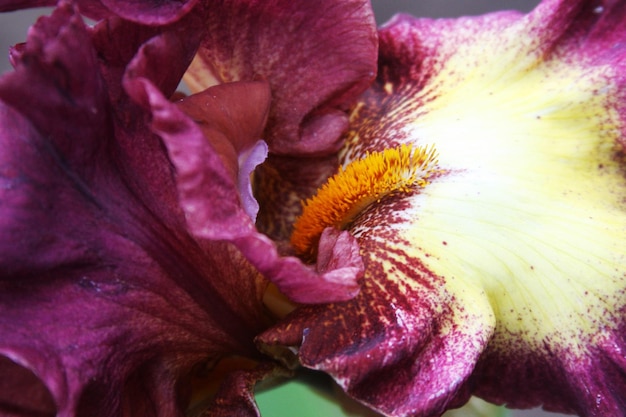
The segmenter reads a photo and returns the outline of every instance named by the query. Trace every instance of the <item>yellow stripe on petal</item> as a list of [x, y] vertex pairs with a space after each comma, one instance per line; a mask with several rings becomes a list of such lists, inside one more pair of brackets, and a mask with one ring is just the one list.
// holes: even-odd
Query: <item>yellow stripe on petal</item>
[[343, 228], [369, 205], [380, 200], [387, 195], [398, 192], [403, 193], [409, 192], [416, 188], [424, 187], [432, 174], [436, 163], [436, 153], [434, 147], [422, 147], [414, 148], [408, 144], [402, 146], [368, 154], [362, 159], [352, 162], [331, 178], [320, 188], [315, 196], [304, 202], [302, 215], [295, 222], [291, 242], [295, 249], [302, 254], [311, 254], [315, 252], [315, 248], [323, 231], [328, 227]]

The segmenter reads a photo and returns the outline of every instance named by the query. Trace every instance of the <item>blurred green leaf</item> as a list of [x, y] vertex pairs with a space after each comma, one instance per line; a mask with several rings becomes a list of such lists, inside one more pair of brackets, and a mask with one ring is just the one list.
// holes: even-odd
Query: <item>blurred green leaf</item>
[[[302, 371], [293, 379], [276, 382], [271, 385], [258, 387], [256, 391], [256, 400], [263, 417], [381, 417], [381, 415], [370, 410], [366, 407], [348, 398], [334, 382], [325, 374], [308, 371]], [[467, 405], [459, 409], [447, 412], [443, 417], [510, 417], [509, 411], [505, 408], [488, 403], [477, 398], [473, 398]]]
[[448, 411], [443, 417], [508, 417], [512, 415], [510, 411], [504, 407], [495, 405], [487, 402], [476, 397], [472, 397], [470, 401], [463, 407], [458, 409]]

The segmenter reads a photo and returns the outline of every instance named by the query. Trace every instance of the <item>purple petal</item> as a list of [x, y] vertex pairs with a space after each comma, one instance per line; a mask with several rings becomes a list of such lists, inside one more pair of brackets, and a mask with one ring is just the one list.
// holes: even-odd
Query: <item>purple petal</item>
[[[198, 0], [100, 0], [102, 4], [110, 10], [114, 14], [130, 21], [150, 25], [162, 25], [169, 24], [178, 20], [191, 11], [198, 2]], [[85, 0], [80, 3], [90, 7], [90, 0]]]
[[259, 208], [259, 204], [253, 195], [252, 185], [250, 179], [254, 171], [260, 164], [266, 160], [268, 153], [267, 144], [260, 139], [254, 146], [245, 152], [239, 155], [239, 169], [238, 184], [239, 192], [244, 210], [253, 221], [256, 221]]
[[[16, 62], [16, 71], [0, 78], [0, 261], [0, 334], [0, 354], [17, 364], [2, 368], [28, 380], [29, 371], [45, 385], [33, 386], [41, 401], [18, 395], [7, 406], [23, 407], [29, 399], [31, 409], [49, 413], [51, 397], [58, 415], [109, 415], [182, 416], [189, 395], [185, 382], [198, 366], [215, 362], [223, 356], [235, 354], [259, 359], [251, 339], [269, 323], [260, 301], [266, 282], [238, 251], [226, 243], [198, 241], [188, 232], [169, 158], [160, 139], [149, 129], [152, 115], [124, 98], [120, 86], [108, 84], [119, 79], [103, 68], [103, 60], [110, 51], [94, 49], [90, 31], [66, 3], [50, 17], [38, 20]], [[149, 70], [145, 63], [165, 57], [182, 61], [191, 54], [184, 48], [177, 55], [163, 49], [179, 44], [170, 32], [148, 41], [130, 69], [133, 76], [152, 77], [166, 91], [174, 82]], [[162, 98], [160, 89], [142, 78], [151, 89]], [[112, 31], [117, 37], [130, 34]], [[172, 77], [181, 75], [175, 68]]]
[[49, 391], [41, 382], [36, 375], [4, 356], [0, 356], [0, 375], [2, 375], [2, 379], [0, 379], [0, 404], [12, 404], [13, 408], [8, 416], [31, 417], [56, 416], [56, 407], [53, 399]]
[[272, 101], [267, 125], [262, 136], [269, 148], [268, 160], [255, 171], [254, 184], [255, 196], [260, 206], [257, 222], [260, 231], [278, 241], [287, 241], [291, 226], [300, 209], [299, 200], [310, 195], [336, 168], [336, 160], [333, 155], [342, 144], [341, 134], [349, 127], [345, 111], [353, 99], [369, 85], [375, 75], [377, 42], [374, 19], [369, 3], [359, 0], [339, 2], [334, 1], [312, 4], [308, 2], [276, 0], [262, 3], [250, 3], [229, 0], [212, 3], [207, 19], [208, 33], [185, 79], [194, 91], [200, 91], [212, 85], [234, 81], [267, 80], [271, 88]]
[[389, 416], [436, 415], [467, 400], [470, 393], [515, 408], [535, 407], [587, 416], [622, 415], [626, 412], [626, 312], [626, 225], [624, 175], [625, 111], [626, 9], [624, 2], [549, 1], [528, 15], [506, 12], [471, 18], [435, 20], [399, 16], [382, 28], [379, 79], [355, 106], [342, 163], [364, 157], [368, 153], [402, 145], [435, 145], [439, 155], [438, 173], [425, 188], [399, 192], [370, 205], [348, 226], [360, 243], [366, 266], [362, 293], [347, 303], [301, 308], [258, 339], [272, 351], [282, 345], [295, 352], [305, 366], [327, 371], [354, 397]]
[[444, 280], [419, 267], [418, 260], [411, 258], [411, 250], [394, 241], [393, 254], [377, 241], [395, 231], [392, 227], [369, 233], [370, 238], [359, 238], [361, 251], [365, 254], [365, 274], [363, 288], [356, 298], [343, 303], [301, 308], [257, 339], [271, 353], [278, 345], [296, 349], [301, 365], [330, 373], [349, 395], [385, 415], [394, 416], [423, 415], [439, 415], [451, 406], [460, 405], [470, 397], [464, 385], [494, 330], [494, 317], [485, 297], [474, 299], [467, 305], [468, 298], [448, 291]]
[[[252, 220], [245, 211], [238, 190], [239, 165], [238, 148], [245, 149], [246, 144], [255, 144], [266, 114], [268, 93], [266, 83], [233, 83], [212, 87], [187, 103], [199, 104], [191, 114], [200, 124], [196, 124], [184, 113], [169, 102], [145, 80], [128, 78], [126, 82], [127, 90], [154, 114], [153, 129], [165, 142], [176, 169], [180, 200], [191, 231], [198, 238], [210, 241], [225, 240], [232, 242], [256, 268], [288, 296], [298, 302], [325, 302], [349, 299], [358, 292], [358, 280], [363, 272], [356, 242], [346, 232], [327, 235], [323, 251], [330, 259], [317, 269], [305, 265], [296, 257], [282, 257], [271, 240], [257, 231]], [[224, 131], [232, 131], [233, 135], [224, 135]], [[220, 99], [213, 103], [211, 97]], [[256, 129], [252, 121], [258, 121]]]
[[217, 394], [220, 400], [215, 402], [202, 416], [207, 417], [261, 417], [252, 393], [256, 384], [265, 379], [275, 376], [287, 376], [288, 372], [280, 368], [275, 364], [266, 364], [249, 371], [240, 370], [229, 374], [227, 378], [221, 386], [221, 391]]
[[194, 121], [145, 83], [143, 79], [128, 79], [126, 83], [128, 91], [154, 113], [153, 129], [164, 139], [176, 170], [181, 204], [185, 211], [189, 226], [195, 234], [211, 240], [228, 239], [254, 233], [254, 225], [250, 217], [243, 211], [237, 185], [243, 175], [239, 173], [239, 154], [249, 152], [258, 141], [267, 116], [269, 93], [266, 83], [237, 83], [214, 87], [200, 94], [186, 98], [178, 106], [188, 111]]
[[[97, 20], [117, 16], [133, 22], [149, 25], [164, 25], [172, 23], [182, 18], [197, 4], [199, 0], [95, 0], [77, 0], [81, 13]], [[4, 12], [37, 7], [55, 6], [58, 2], [57, 0], [3, 0], [0, 4], [0, 12]]]
[[341, 110], [365, 89], [374, 77], [377, 41], [373, 15], [369, 3], [359, 0], [317, 2], [277, 0], [256, 3], [236, 0], [212, 2], [206, 23], [207, 35], [186, 80], [194, 91], [200, 91], [213, 84], [243, 80], [267, 79], [270, 84], [273, 101], [265, 137], [271, 152], [285, 154], [334, 152], [340, 144], [340, 135], [347, 126], [347, 117]]
[[[112, 101], [127, 100], [126, 95], [122, 88], [122, 79], [131, 60], [135, 61], [131, 70], [134, 76], [141, 76], [147, 78], [165, 95], [169, 97], [174, 93], [180, 82], [182, 75], [186, 70], [198, 47], [203, 33], [201, 16], [191, 13], [173, 25], [155, 28], [137, 25], [117, 18], [105, 20], [96, 25], [92, 36], [94, 45], [100, 55], [101, 71], [108, 85], [109, 95]], [[140, 47], [141, 57], [135, 57]]]

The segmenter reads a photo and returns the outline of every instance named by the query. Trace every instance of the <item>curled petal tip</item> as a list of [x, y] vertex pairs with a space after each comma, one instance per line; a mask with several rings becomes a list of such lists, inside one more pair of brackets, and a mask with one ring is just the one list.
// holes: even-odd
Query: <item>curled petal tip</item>
[[346, 232], [333, 231], [326, 234], [320, 242], [320, 249], [319, 260], [316, 267], [305, 265], [300, 259], [290, 256], [283, 257], [279, 256], [273, 243], [263, 236], [252, 237], [237, 240], [236, 244], [266, 276], [276, 285], [281, 292], [294, 302], [307, 304], [343, 301], [353, 298], [358, 292], [360, 287], [359, 281], [363, 273], [363, 264], [358, 252], [358, 245], [355, 239]]
[[241, 153], [238, 158], [239, 166], [238, 186], [243, 208], [253, 222], [256, 222], [257, 216], [259, 209], [259, 204], [253, 194], [251, 179], [254, 172], [255, 168], [266, 160], [268, 153], [268, 146], [263, 140], [259, 140], [255, 145]]

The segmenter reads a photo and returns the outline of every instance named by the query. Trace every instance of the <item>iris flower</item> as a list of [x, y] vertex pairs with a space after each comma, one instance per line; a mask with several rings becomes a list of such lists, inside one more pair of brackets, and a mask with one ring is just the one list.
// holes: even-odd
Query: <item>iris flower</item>
[[360, 294], [349, 302], [302, 307], [259, 339], [269, 346], [289, 346], [304, 366], [329, 373], [353, 397], [388, 416], [429, 416], [466, 402], [471, 394], [515, 408], [543, 407], [584, 416], [616, 416], [626, 414], [626, 179], [624, 175], [625, 117], [626, 1], [545, 0], [529, 15], [509, 11], [471, 18], [431, 20], [399, 15], [381, 28], [378, 79], [352, 108], [349, 131], [339, 157], [342, 169], [304, 203], [302, 215], [295, 224], [292, 242], [304, 257], [315, 253], [319, 232], [330, 225], [350, 231], [358, 240], [366, 267]]
[[[199, 411], [212, 416], [257, 416], [251, 392], [254, 383], [296, 365], [327, 372], [352, 397], [386, 416], [435, 416], [467, 402], [471, 394], [518, 409], [536, 406], [588, 416], [626, 414], [624, 294], [626, 270], [622, 40], [626, 34], [626, 3], [619, 1], [545, 0], [528, 16], [513, 12], [450, 20], [429, 20], [400, 15], [376, 32], [368, 3], [363, 1], [163, 2], [106, 0], [60, 4], [51, 17], [39, 19], [25, 43], [10, 51], [15, 71], [0, 78], [0, 343], [3, 411], [19, 415], [133, 415], [176, 416]], [[240, 358], [208, 404], [196, 405], [192, 382], [226, 358]], [[267, 310], [271, 294], [284, 297], [290, 314]], [[174, 92], [183, 73], [194, 94], [180, 99]], [[42, 1], [0, 2], [1, 10], [51, 3]], [[77, 9], [99, 22], [86, 28]]]
[[[319, 263], [306, 264], [294, 256], [280, 255], [278, 245], [255, 229], [256, 203], [250, 193], [250, 173], [265, 159], [268, 143], [261, 140], [277, 105], [287, 106], [270, 88], [271, 73], [255, 81], [225, 84], [177, 101], [174, 92], [204, 37], [207, 20], [217, 11], [200, 5], [166, 25], [147, 26], [105, 13], [93, 28], [85, 25], [75, 4], [62, 1], [50, 17], [42, 17], [31, 29], [25, 43], [10, 50], [15, 70], [0, 78], [0, 335], [2, 382], [0, 401], [4, 414], [109, 416], [113, 415], [174, 416], [205, 410], [206, 415], [256, 415], [250, 391], [257, 380], [281, 372], [278, 365], [255, 349], [254, 337], [274, 322], [261, 300], [269, 281], [283, 293], [300, 302], [345, 301], [358, 291], [357, 280], [362, 274], [362, 264], [354, 238], [347, 232], [330, 230], [324, 235]], [[364, 46], [363, 59], [350, 63], [338, 60], [303, 81], [315, 85], [331, 72], [347, 72], [341, 83], [319, 99], [329, 103], [307, 103], [324, 112], [319, 118], [340, 112], [341, 104], [365, 90], [374, 73], [376, 46], [372, 12], [360, 2], [345, 2], [340, 10], [372, 21], [350, 32], [351, 40]], [[224, 358], [241, 358], [210, 404], [201, 405], [196, 382]], [[306, 116], [314, 124], [318, 117], [304, 109], [302, 114], [290, 116], [296, 125]], [[340, 27], [323, 33], [331, 43]]]

